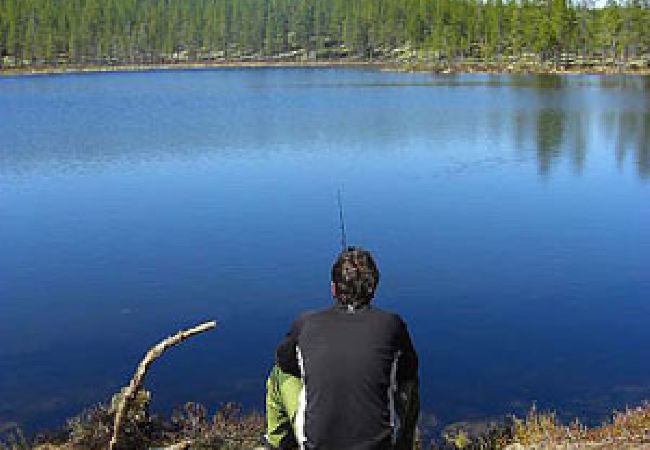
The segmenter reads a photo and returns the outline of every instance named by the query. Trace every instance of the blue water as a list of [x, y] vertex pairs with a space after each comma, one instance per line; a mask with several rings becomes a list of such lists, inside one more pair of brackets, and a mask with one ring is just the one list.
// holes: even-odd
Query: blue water
[[153, 366], [147, 383], [159, 412], [191, 399], [215, 408], [223, 401], [239, 401], [249, 408], [263, 408], [265, 375], [273, 362], [273, 349], [299, 311], [329, 305], [329, 269], [340, 245], [336, 190], [343, 186], [349, 241], [374, 251], [382, 274], [376, 305], [400, 312], [410, 327], [421, 361], [423, 425], [429, 426], [523, 412], [532, 405], [599, 422], [612, 410], [650, 397], [650, 78], [581, 76], [561, 77], [469, 75], [448, 77], [333, 69], [218, 70], [0, 78], [0, 422], [17, 421], [28, 429], [58, 425], [81, 408], [106, 399], [126, 383], [146, 348], [176, 330], [215, 317], [220, 327], [174, 348]]

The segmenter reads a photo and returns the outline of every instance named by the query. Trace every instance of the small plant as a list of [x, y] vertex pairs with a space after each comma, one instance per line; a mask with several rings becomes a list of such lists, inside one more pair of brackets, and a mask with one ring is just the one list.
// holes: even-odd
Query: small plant
[[[93, 449], [106, 449], [112, 434], [115, 408], [119, 401], [119, 397], [124, 394], [124, 390], [114, 395], [109, 406], [104, 404], [98, 404], [85, 410], [79, 415], [68, 420], [66, 428], [69, 436], [68, 443], [76, 448]], [[131, 404], [126, 416], [122, 432], [124, 442], [122, 447], [131, 449], [138, 448], [145, 448], [152, 442], [154, 428], [157, 428], [157, 418], [150, 418], [149, 409], [151, 394], [147, 391], [139, 391]]]
[[171, 422], [176, 429], [176, 441], [180, 438], [192, 442], [191, 449], [218, 449], [229, 450], [253, 448], [261, 443], [261, 437], [265, 429], [265, 419], [258, 413], [243, 414], [240, 406], [233, 403], [227, 403], [217, 410], [212, 419], [208, 420], [207, 409], [201, 405], [194, 403], [187, 403], [184, 407], [176, 409], [172, 417]]
[[0, 450], [25, 450], [30, 448], [22, 431], [18, 424], [11, 422], [13, 423], [0, 424]]

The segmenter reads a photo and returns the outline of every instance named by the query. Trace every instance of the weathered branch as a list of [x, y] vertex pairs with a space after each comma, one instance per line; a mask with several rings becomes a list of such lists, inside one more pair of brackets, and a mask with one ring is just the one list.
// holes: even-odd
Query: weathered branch
[[184, 450], [188, 449], [192, 445], [192, 441], [188, 440], [186, 440], [181, 442], [173, 444], [170, 445], [162, 448], [161, 450]]
[[149, 350], [139, 364], [128, 386], [120, 398], [116, 408], [113, 429], [113, 434], [109, 446], [110, 450], [114, 449], [118, 442], [123, 419], [128, 409], [129, 404], [142, 386], [147, 371], [150, 365], [164, 353], [169, 348], [178, 344], [192, 336], [209, 330], [216, 327], [216, 321], [209, 321], [192, 328], [186, 330], [182, 330], [175, 334], [163, 340]]

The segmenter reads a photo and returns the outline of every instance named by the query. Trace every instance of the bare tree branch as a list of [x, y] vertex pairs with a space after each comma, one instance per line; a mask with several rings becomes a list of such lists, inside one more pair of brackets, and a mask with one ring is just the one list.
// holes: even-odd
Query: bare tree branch
[[109, 446], [110, 450], [114, 449], [118, 442], [123, 419], [130, 403], [138, 391], [142, 386], [147, 371], [150, 365], [157, 359], [169, 348], [178, 344], [192, 336], [212, 329], [216, 327], [216, 321], [209, 321], [192, 328], [186, 330], [182, 330], [175, 334], [163, 340], [149, 350], [139, 364], [127, 388], [119, 400], [116, 410], [114, 419], [113, 434]]

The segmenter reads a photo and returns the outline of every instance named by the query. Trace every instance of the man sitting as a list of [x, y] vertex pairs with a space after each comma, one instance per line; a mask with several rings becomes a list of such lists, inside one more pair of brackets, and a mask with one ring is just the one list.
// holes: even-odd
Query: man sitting
[[399, 315], [381, 310], [371, 305], [379, 279], [379, 272], [370, 253], [358, 247], [349, 247], [339, 255], [331, 270], [332, 293], [336, 301], [334, 306], [320, 311], [305, 314], [297, 319], [276, 351], [276, 363], [267, 382], [267, 442], [273, 448], [288, 449], [293, 448], [327, 450], [375, 450], [412, 449], [419, 408], [418, 383], [418, 360], [405, 324]]

